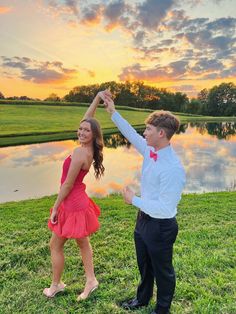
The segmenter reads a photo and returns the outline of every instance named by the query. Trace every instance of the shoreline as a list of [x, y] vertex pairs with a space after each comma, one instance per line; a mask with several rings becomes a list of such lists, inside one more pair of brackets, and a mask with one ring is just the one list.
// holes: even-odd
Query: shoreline
[[[208, 196], [206, 195], [211, 195], [228, 194], [234, 194], [235, 192], [235, 203], [236, 201], [236, 190], [231, 190], [229, 191], [223, 190], [219, 191], [209, 192], [201, 192], [197, 193], [197, 192], [184, 193], [182, 194], [182, 198], [189, 197], [189, 196], [192, 197], [193, 196], [197, 198], [198, 197], [202, 197], [203, 195]], [[58, 194], [54, 194], [50, 195], [46, 195], [41, 197], [22, 199], [23, 200], [9, 201], [0, 202], [0, 207], [7, 204], [18, 203], [35, 202], [42, 201], [45, 199], [52, 199], [52, 200], [56, 199], [57, 195]], [[89, 198], [93, 199], [100, 202], [104, 201], [108, 199], [115, 198], [121, 198], [119, 199], [123, 200], [122, 194], [120, 193], [114, 193], [106, 196], [101, 197], [97, 197], [89, 196]]]

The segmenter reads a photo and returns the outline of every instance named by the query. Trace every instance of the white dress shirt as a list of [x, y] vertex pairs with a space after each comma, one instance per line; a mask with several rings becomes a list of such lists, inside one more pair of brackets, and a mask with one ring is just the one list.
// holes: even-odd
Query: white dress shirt
[[[180, 161], [172, 147], [170, 145], [155, 152], [153, 146], [148, 146], [145, 139], [140, 135], [136, 131], [116, 110], [112, 115], [112, 120], [121, 132], [129, 141], [144, 157], [142, 168], [141, 181], [141, 197], [134, 196], [132, 200], [132, 204], [140, 209], [140, 210], [154, 218], [158, 218], [162, 219], [167, 218], [172, 218], [176, 216], [178, 202], [180, 201], [183, 188], [185, 184], [185, 171]], [[150, 157], [150, 151], [157, 153], [157, 161]]]

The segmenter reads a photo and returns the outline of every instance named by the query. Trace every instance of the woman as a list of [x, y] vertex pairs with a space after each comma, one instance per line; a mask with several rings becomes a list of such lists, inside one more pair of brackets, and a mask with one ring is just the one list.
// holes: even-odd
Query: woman
[[58, 196], [52, 209], [48, 226], [52, 231], [52, 236], [50, 242], [52, 269], [52, 283], [49, 288], [45, 288], [43, 292], [45, 296], [52, 298], [59, 292], [64, 291], [66, 285], [61, 280], [62, 273], [64, 268], [64, 257], [63, 250], [65, 242], [70, 238], [74, 238], [79, 246], [85, 271], [86, 279], [86, 283], [83, 292], [78, 296], [78, 300], [85, 300], [98, 286], [98, 282], [95, 276], [94, 271], [92, 252], [92, 248], [89, 241], [89, 235], [98, 230], [99, 226], [98, 217], [100, 214], [100, 209], [87, 195], [85, 191], [86, 186], [82, 181], [86, 174], [88, 173], [92, 163], [95, 171], [95, 176], [98, 180], [104, 174], [103, 157], [103, 140], [101, 130], [98, 122], [93, 117], [97, 106], [103, 97], [103, 92], [99, 92], [88, 109], [81, 123], [77, 133], [79, 141], [81, 145], [74, 150], [72, 155], [68, 156], [64, 161], [61, 182], [61, 187]]

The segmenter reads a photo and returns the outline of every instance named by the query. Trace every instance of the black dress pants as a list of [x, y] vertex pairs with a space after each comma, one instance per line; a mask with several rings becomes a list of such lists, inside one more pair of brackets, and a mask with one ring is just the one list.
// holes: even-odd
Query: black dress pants
[[176, 283], [175, 272], [172, 263], [173, 249], [173, 245], [176, 239], [178, 232], [178, 226], [176, 218], [164, 219], [159, 219], [153, 218], [139, 210], [134, 235], [137, 259], [141, 280], [137, 290], [137, 297], [138, 301], [144, 304], [148, 304], [153, 294], [154, 278], [157, 286], [157, 295], [156, 310], [160, 307], [170, 308], [174, 293]]

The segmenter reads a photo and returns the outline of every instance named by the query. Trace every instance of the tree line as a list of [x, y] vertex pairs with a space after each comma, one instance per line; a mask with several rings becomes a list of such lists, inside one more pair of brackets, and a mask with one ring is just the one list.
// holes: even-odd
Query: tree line
[[[117, 105], [157, 110], [167, 110], [175, 112], [179, 112], [203, 115], [218, 116], [236, 116], [236, 85], [233, 83], [223, 83], [210, 89], [204, 89], [200, 91], [196, 98], [189, 99], [186, 94], [179, 92], [171, 92], [166, 89], [149, 86], [140, 81], [119, 83], [113, 81], [100, 84], [83, 85], [74, 87], [68, 94], [61, 98], [56, 94], [51, 94], [43, 101], [53, 101], [57, 102], [64, 101], [68, 102], [89, 103], [93, 100], [95, 94], [99, 91], [109, 88]], [[6, 99], [14, 100], [33, 100], [26, 96], [19, 97], [10, 97]], [[0, 91], [0, 99], [5, 97]]]
[[[210, 135], [214, 135], [219, 139], [229, 139], [231, 136], [236, 134], [236, 123], [232, 122], [227, 122], [213, 123], [201, 122], [203, 123], [196, 122], [198, 123], [191, 123], [181, 124], [181, 125], [177, 133], [179, 134], [184, 133], [185, 133], [189, 126], [197, 129], [199, 133], [203, 134], [206, 132]], [[104, 142], [106, 147], [115, 148], [125, 145], [125, 146], [130, 147], [130, 142], [120, 133], [116, 133], [114, 134], [105, 134], [104, 137]], [[144, 130], [145, 129], [141, 129], [137, 130], [137, 132], [142, 135]]]

